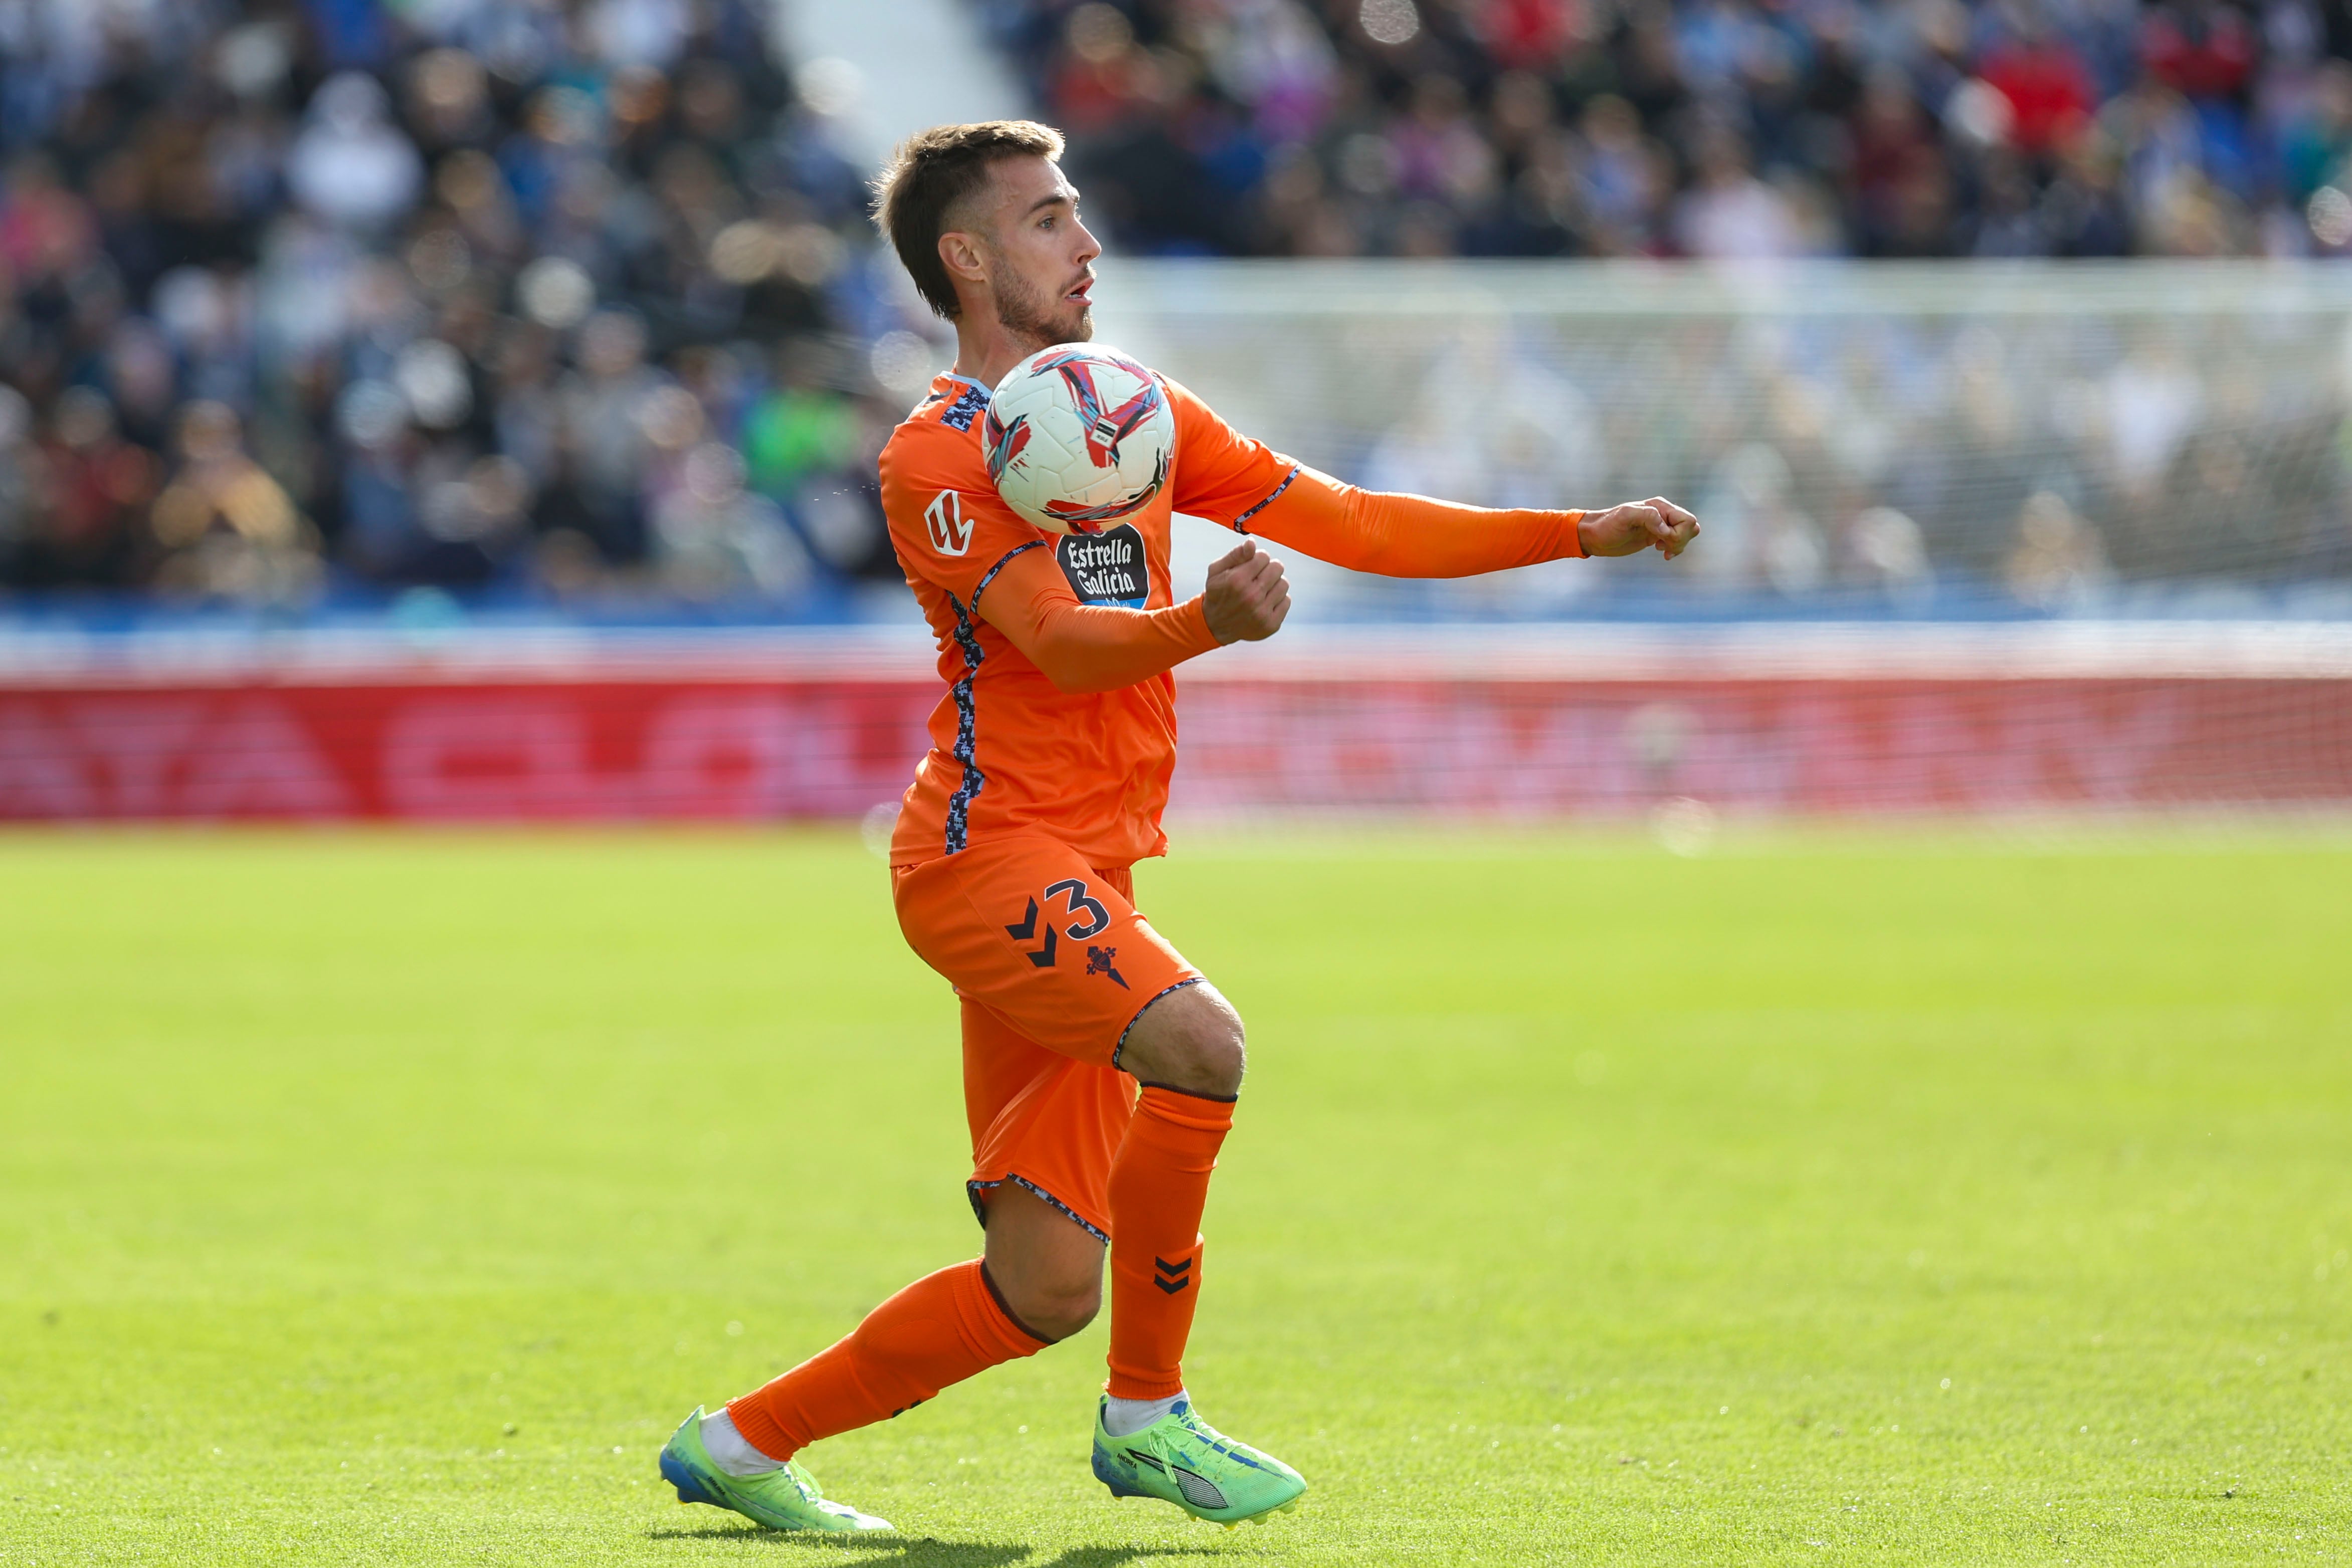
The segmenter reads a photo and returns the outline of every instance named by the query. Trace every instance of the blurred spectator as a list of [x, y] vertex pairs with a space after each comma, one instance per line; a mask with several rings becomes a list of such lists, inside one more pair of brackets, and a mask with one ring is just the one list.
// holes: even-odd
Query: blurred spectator
[[[767, 7], [754, 0], [436, 0], [430, 5], [146, 4], [88, 9], [38, 0], [3, 29], [10, 55], [0, 75], [0, 589], [155, 590], [183, 598], [287, 606], [430, 583], [494, 595], [655, 608], [677, 594], [790, 610], [896, 571], [874, 511], [873, 449], [907, 399], [867, 380], [864, 336], [931, 331], [874, 240], [858, 177], [770, 51]], [[740, 440], [755, 454], [754, 489], [713, 455]], [[1292, 28], [1310, 56], [1320, 34]]]
[[2079, 609], [2093, 604], [2108, 579], [2108, 566], [2095, 531], [2057, 495], [2045, 489], [2029, 497], [2018, 512], [2015, 542], [2006, 560], [2005, 575], [2010, 591], [2021, 604], [2041, 610]]
[[342, 72], [325, 82], [311, 100], [307, 126], [289, 152], [285, 178], [292, 194], [308, 210], [338, 226], [364, 232], [379, 231], [406, 213], [415, 199], [422, 181], [421, 159], [410, 139], [386, 120], [388, 101], [383, 88], [372, 78], [358, 72]]
[[1817, 523], [1801, 506], [1790, 465], [1777, 447], [1759, 442], [1744, 445], [1728, 453], [1697, 506], [1717, 547], [1702, 564], [1705, 578], [1718, 588], [1772, 592], [1786, 596], [1802, 596], [1822, 587], [1828, 576], [1827, 552]]
[[2007, 34], [1983, 51], [1979, 67], [1979, 76], [2006, 101], [2008, 113], [2004, 142], [2029, 158], [2045, 157], [2082, 134], [2098, 95], [2074, 45], [2053, 29], [2032, 5], [2019, 5], [2003, 13]]
[[40, 449], [45, 496], [41, 530], [33, 542], [37, 555], [22, 568], [26, 580], [41, 586], [121, 586], [131, 581], [142, 555], [138, 531], [157, 487], [156, 465], [151, 453], [121, 438], [113, 409], [102, 393], [89, 386], [74, 386], [58, 396], [49, 435]]
[[704, 442], [687, 456], [678, 485], [656, 507], [654, 524], [660, 572], [665, 584], [686, 598], [707, 601], [748, 595], [786, 596], [802, 584], [812, 570], [809, 556], [774, 503], [744, 489], [743, 459], [731, 447]]
[[0, 386], [0, 568], [7, 569], [11, 576], [38, 578], [37, 569], [29, 569], [40, 544], [36, 532], [43, 519], [36, 489], [41, 479], [39, 459], [32, 445], [33, 413], [29, 401], [13, 388]]
[[1489, 322], [1468, 325], [1457, 342], [1419, 379], [1412, 400], [1381, 438], [1366, 465], [1365, 481], [1377, 489], [1457, 497], [1470, 503], [1508, 507], [1552, 505], [1559, 495], [1581, 492], [1601, 471], [1598, 426], [1591, 404], [1574, 385], [1516, 349], [1508, 334]]
[[152, 504], [150, 524], [162, 558], [154, 580], [167, 594], [263, 605], [298, 603], [314, 587], [318, 568], [316, 535], [285, 490], [244, 451], [238, 416], [221, 402], [199, 401], [187, 405], [179, 416], [176, 470]]
[[832, 360], [816, 342], [803, 342], [789, 345], [777, 354], [774, 385], [752, 404], [743, 423], [742, 448], [752, 485], [761, 493], [780, 500], [795, 497], [812, 478], [842, 474], [855, 458], [859, 437], [857, 416], [851, 400], [827, 384]]
[[1841, 576], [1849, 582], [1881, 592], [1895, 604], [1907, 605], [1923, 603], [1933, 590], [1935, 576], [1919, 527], [1912, 519], [1892, 507], [1876, 506], [1865, 510], [1849, 522], [1842, 536]]
[[1704, 259], [1765, 259], [1795, 256], [1803, 247], [1796, 219], [1782, 196], [1751, 173], [1745, 149], [1733, 134], [1718, 132], [1707, 136], [1699, 152], [1692, 187], [1680, 197], [1673, 234], [1682, 252]]

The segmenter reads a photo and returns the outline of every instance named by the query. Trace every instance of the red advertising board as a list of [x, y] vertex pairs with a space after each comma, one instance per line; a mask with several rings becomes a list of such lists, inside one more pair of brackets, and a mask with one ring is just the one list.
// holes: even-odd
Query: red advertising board
[[742, 818], [855, 816], [903, 789], [924, 744], [923, 719], [938, 695], [927, 683], [722, 685], [543, 680], [430, 686], [354, 684], [0, 691], [0, 817], [530, 819]]
[[[2352, 672], [2326, 661], [2226, 660], [2207, 674], [2049, 665], [2055, 674], [1899, 660], [1685, 659], [1695, 672], [1665, 679], [1580, 662], [1421, 658], [1386, 644], [1388, 655], [1231, 662], [1182, 683], [1178, 806], [1224, 813], [1317, 808], [1423, 811], [1506, 817], [1624, 814], [1680, 795], [1733, 810], [1809, 813], [1990, 812], [2074, 807], [2352, 805]], [[852, 817], [898, 795], [925, 744], [924, 721], [942, 691], [923, 649], [899, 647], [886, 657], [656, 661], [586, 658], [447, 665], [380, 660], [334, 666], [25, 669], [0, 678], [0, 819], [173, 819], [628, 820]]]

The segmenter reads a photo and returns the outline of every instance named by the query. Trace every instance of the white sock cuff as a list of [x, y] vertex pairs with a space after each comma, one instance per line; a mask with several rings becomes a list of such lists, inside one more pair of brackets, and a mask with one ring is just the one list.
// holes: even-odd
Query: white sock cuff
[[767, 1473], [785, 1468], [782, 1463], [756, 1449], [740, 1432], [725, 1408], [705, 1415], [699, 1424], [699, 1435], [704, 1447], [719, 1468], [729, 1476], [746, 1478]]
[[1105, 1430], [1110, 1436], [1122, 1437], [1139, 1431], [1167, 1415], [1176, 1405], [1185, 1400], [1186, 1394], [1181, 1390], [1177, 1394], [1156, 1400], [1133, 1400], [1107, 1395], [1102, 1416]]

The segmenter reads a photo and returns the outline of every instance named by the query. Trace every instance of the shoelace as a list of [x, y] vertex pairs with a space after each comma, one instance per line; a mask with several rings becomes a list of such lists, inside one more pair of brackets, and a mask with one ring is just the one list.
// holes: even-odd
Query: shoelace
[[[1176, 1418], [1176, 1431], [1202, 1442], [1223, 1447], [1231, 1446], [1189, 1409]], [[1156, 1427], [1150, 1430], [1150, 1445], [1151, 1451], [1165, 1462], [1176, 1462], [1181, 1458], [1174, 1447], [1175, 1434]], [[1184, 1458], [1188, 1467], [1196, 1467], [1200, 1461]]]

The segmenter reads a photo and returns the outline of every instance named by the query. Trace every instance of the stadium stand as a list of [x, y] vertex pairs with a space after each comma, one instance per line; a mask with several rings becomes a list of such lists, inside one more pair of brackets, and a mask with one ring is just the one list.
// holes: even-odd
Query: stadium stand
[[1177, 253], [1315, 256], [2078, 257], [2342, 254], [2352, 236], [2343, 163], [2352, 140], [2352, 9], [2321, 0], [2012, 3], [1660, 0], [982, 0], [995, 37], [1028, 70], [1039, 103], [1076, 137], [1076, 165], [1129, 249]]
[[861, 583], [897, 578], [874, 502], [873, 456], [930, 361], [899, 326], [898, 284], [876, 259], [858, 168], [836, 148], [826, 119], [794, 94], [769, 39], [766, 9], [743, 0], [550, 5], [467, 0], [428, 5], [152, 4], [97, 7], [54, 0], [0, 12], [0, 591], [143, 591], [159, 603], [296, 608], [419, 590], [593, 613], [656, 605], [841, 614]]
[[[1512, 505], [1666, 489], [1702, 508], [1711, 542], [1686, 574], [1559, 574], [1422, 590], [1329, 577], [1311, 613], [1339, 618], [1676, 614], [2071, 615], [2222, 608], [2340, 614], [2352, 566], [2340, 341], [2352, 303], [2322, 258], [2352, 245], [2352, 23], [2302, 0], [2265, 7], [1662, 5], [1614, 8], [1554, 0], [939, 0], [964, 7], [1072, 142], [1091, 216], [1126, 253], [1104, 298], [1104, 334], [1183, 375], [1245, 428], [1347, 479]], [[983, 43], [941, 35], [891, 68], [892, 11], [772, 12], [755, 0], [85, 5], [37, 0], [0, 19], [0, 590], [10, 614], [103, 625], [215, 610], [270, 616], [501, 612], [572, 620], [836, 621], [907, 614], [876, 506], [873, 454], [945, 349], [866, 220], [862, 173]], [[2005, 258], [2004, 265], [1853, 268], [1845, 256]], [[2260, 250], [2299, 265], [2199, 273], [2189, 257]], [[1209, 273], [1196, 252], [1303, 258]], [[972, 106], [1009, 89], [1002, 70], [972, 69]], [[1740, 288], [1664, 262], [1732, 261]], [[1444, 268], [1450, 254], [1545, 265]], [[2078, 258], [2166, 252], [2101, 272]]]
[[[1205, 814], [1402, 812], [1469, 818], [1654, 813], [1678, 835], [1711, 815], [2334, 810], [2352, 795], [2352, 270], [2326, 259], [2352, 242], [2352, 73], [2338, 9], [1885, 5], [1570, 5], [1563, 0], [950, 1], [981, 32], [892, 53], [904, 5], [781, 14], [755, 0], [26, 0], [0, 7], [0, 820], [384, 816], [409, 820], [864, 817], [886, 829], [941, 685], [878, 523], [874, 454], [948, 351], [867, 220], [862, 178], [890, 135], [928, 116], [1004, 102], [1004, 69], [961, 98], [937, 89], [995, 37], [1042, 114], [1068, 127], [1089, 215], [1124, 252], [1104, 271], [1102, 335], [1187, 382], [1239, 426], [1350, 480], [1513, 506], [1675, 494], [1706, 521], [1691, 557], [1403, 584], [1292, 559], [1302, 612], [1276, 642], [1187, 667], [1181, 806]], [[1176, 539], [1179, 594], [1230, 537], [1200, 523]]]

